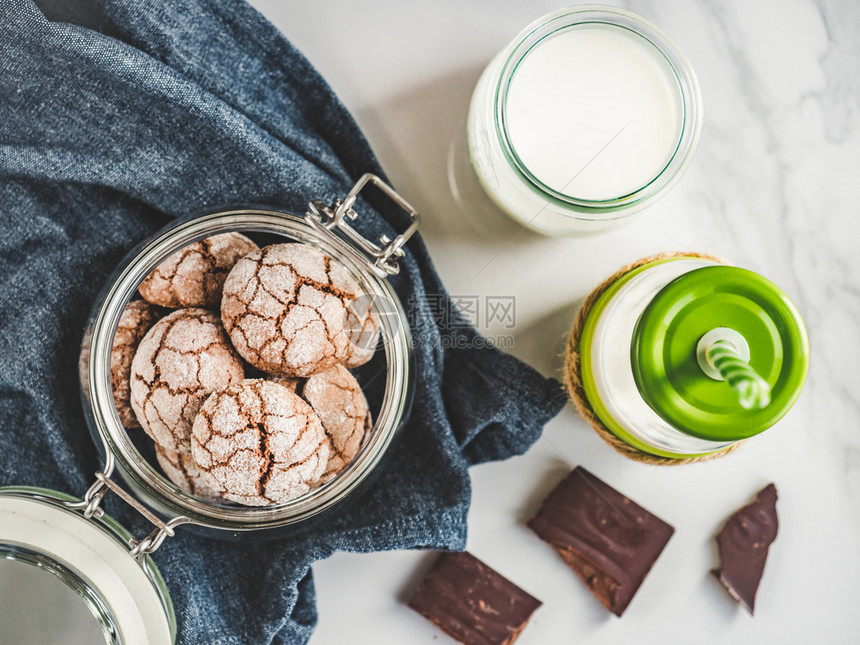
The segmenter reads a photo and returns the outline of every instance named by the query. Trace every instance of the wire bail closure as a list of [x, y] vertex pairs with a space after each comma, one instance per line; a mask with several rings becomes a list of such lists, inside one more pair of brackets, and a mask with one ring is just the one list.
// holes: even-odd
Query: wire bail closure
[[182, 516], [176, 517], [166, 522], [156, 515], [133, 496], [109, 478], [109, 473], [97, 472], [95, 476], [96, 480], [89, 488], [80, 502], [67, 503], [66, 506], [75, 510], [80, 510], [86, 519], [99, 518], [105, 513], [100, 504], [108, 492], [113, 492], [152, 523], [155, 527], [148, 535], [141, 540], [132, 539], [128, 541], [131, 556], [141, 562], [146, 556], [155, 552], [161, 545], [167, 537], [174, 537], [174, 527], [191, 522], [189, 518]]
[[[358, 181], [344, 199], [335, 199], [330, 207], [321, 201], [313, 201], [309, 203], [305, 220], [318, 231], [327, 233], [333, 243], [343, 252], [355, 260], [367, 266], [376, 277], [382, 278], [398, 274], [400, 270], [398, 260], [406, 255], [402, 248], [419, 227], [419, 216], [416, 210], [390, 186], [375, 174], [365, 173]], [[379, 244], [370, 241], [353, 228], [346, 220], [355, 220], [358, 214], [353, 208], [360, 192], [369, 183], [373, 184], [410, 216], [411, 222], [408, 228], [392, 240], [388, 235], [382, 235], [379, 239]], [[335, 234], [335, 230], [341, 231], [355, 246], [351, 245], [341, 237]]]

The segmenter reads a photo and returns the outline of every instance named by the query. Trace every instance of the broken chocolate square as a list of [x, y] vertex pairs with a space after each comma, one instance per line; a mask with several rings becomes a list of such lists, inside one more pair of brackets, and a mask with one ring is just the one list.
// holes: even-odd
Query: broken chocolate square
[[717, 538], [722, 568], [711, 571], [736, 602], [740, 604], [753, 614], [756, 594], [763, 572], [770, 545], [774, 542], [778, 529], [778, 519], [776, 509], [777, 492], [774, 484], [770, 484], [759, 492], [753, 502], [735, 512], [727, 521]]
[[621, 494], [581, 467], [577, 467], [553, 491], [544, 502], [538, 514], [528, 522], [528, 526], [543, 540], [550, 544], [579, 576], [601, 603], [618, 616], [622, 615], [673, 533], [673, 527]]
[[469, 553], [443, 553], [415, 592], [408, 605], [464, 645], [510, 645], [516, 640], [532, 614], [542, 603]]

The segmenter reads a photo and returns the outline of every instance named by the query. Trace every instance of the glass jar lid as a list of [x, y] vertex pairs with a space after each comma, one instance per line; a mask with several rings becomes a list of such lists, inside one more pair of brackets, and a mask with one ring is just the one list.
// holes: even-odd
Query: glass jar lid
[[[777, 286], [756, 273], [738, 267], [710, 266], [689, 272], [667, 284], [652, 300], [639, 319], [634, 331], [631, 359], [636, 384], [644, 400], [668, 423], [692, 436], [713, 441], [735, 441], [755, 435], [769, 428], [787, 412], [799, 395], [808, 369], [808, 341], [803, 323], [795, 307]], [[752, 408], [744, 402], [733, 385], [732, 373], [725, 380], [702, 359], [702, 338], [719, 337], [733, 346], [736, 360], [733, 369], [742, 371], [740, 378], [760, 378], [768, 392], [768, 401]]]
[[[109, 515], [85, 517], [78, 499], [46, 488], [0, 488], [0, 559], [19, 583], [16, 593], [41, 593], [38, 597], [20, 598], [22, 607], [35, 617], [56, 614], [53, 618], [68, 618], [81, 628], [78, 634], [99, 638], [109, 645], [157, 645], [174, 643], [176, 634], [175, 616], [168, 592], [159, 571], [149, 556], [131, 557], [132, 536]], [[68, 642], [70, 625], [56, 625], [57, 620], [38, 620], [39, 642], [50, 645], [52, 622], [60, 631], [52, 632], [66, 637], [52, 642]], [[8, 633], [4, 630], [27, 629], [27, 615], [16, 617], [15, 625], [0, 625], [0, 642], [11, 642], [16, 632]], [[33, 643], [33, 633], [29, 631], [26, 642]], [[59, 606], [44, 606], [52, 601]], [[82, 602], [75, 602], [75, 594]]]

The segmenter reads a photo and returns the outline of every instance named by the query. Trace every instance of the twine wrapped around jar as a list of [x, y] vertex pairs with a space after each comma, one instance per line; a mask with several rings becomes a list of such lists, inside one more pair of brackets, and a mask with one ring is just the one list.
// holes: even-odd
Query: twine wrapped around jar
[[586, 320], [595, 302], [609, 287], [624, 275], [648, 263], [672, 257], [693, 257], [705, 259], [721, 264], [728, 264], [725, 260], [708, 254], [693, 252], [665, 252], [640, 259], [623, 267], [595, 288], [585, 299], [574, 321], [565, 352], [564, 371], [564, 379], [569, 395], [579, 412], [603, 440], [621, 455], [638, 462], [654, 465], [678, 465], [694, 463], [716, 459], [736, 450], [744, 441], [740, 441], [722, 450], [704, 455], [684, 458], [668, 458], [646, 453], [622, 441], [604, 425], [592, 408], [586, 396], [583, 386], [580, 359], [580, 338]]

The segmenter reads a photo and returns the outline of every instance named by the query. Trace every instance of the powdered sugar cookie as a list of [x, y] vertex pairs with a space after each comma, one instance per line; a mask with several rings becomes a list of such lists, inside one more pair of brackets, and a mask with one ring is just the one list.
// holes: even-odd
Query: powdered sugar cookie
[[208, 486], [201, 476], [200, 471], [190, 452], [180, 453], [168, 450], [155, 443], [157, 461], [165, 475], [180, 488], [192, 495], [208, 501], [218, 501], [222, 499], [220, 493]]
[[363, 444], [368, 432], [372, 427], [372, 422], [367, 401], [355, 377], [340, 364], [308, 378], [298, 392], [312, 408], [319, 418], [328, 439], [331, 452], [326, 470], [322, 478], [324, 482], [330, 480], [354, 458]]
[[364, 364], [369, 361], [375, 352], [380, 338], [380, 328], [377, 316], [373, 310], [371, 297], [364, 295], [355, 300], [348, 308], [347, 315], [347, 332], [350, 340], [351, 348], [349, 354], [342, 363], [346, 368], [353, 368]]
[[145, 431], [162, 447], [177, 452], [190, 452], [190, 432], [195, 417], [200, 406], [208, 395], [244, 379], [243, 364], [231, 346], [217, 316], [205, 309], [181, 309], [156, 322], [140, 343], [132, 363], [130, 391], [132, 409]]
[[192, 433], [192, 455], [205, 482], [227, 499], [251, 506], [262, 506], [286, 502], [309, 491], [324, 473], [329, 456], [329, 442], [317, 416], [306, 402], [283, 386], [260, 379], [248, 379], [210, 396], [201, 408], [194, 422]]
[[248, 255], [238, 261], [225, 281], [221, 309], [222, 321], [236, 349], [245, 360], [265, 372], [303, 377], [309, 376], [346, 359], [352, 351], [347, 322], [349, 304], [362, 294], [359, 286], [341, 265], [311, 245], [290, 243], [272, 245]]
[[139, 428], [140, 424], [131, 408], [130, 399], [130, 384], [131, 365], [139, 343], [149, 329], [160, 317], [159, 308], [145, 301], [138, 300], [128, 303], [120, 318], [112, 345], [110, 364], [113, 397], [120, 420], [126, 428]]
[[253, 241], [239, 233], [227, 233], [209, 237], [189, 245], [167, 258], [141, 283], [138, 289], [142, 297], [150, 303], [172, 308], [187, 307], [217, 308], [221, 299], [221, 293], [225, 278], [239, 258], [259, 248]]

